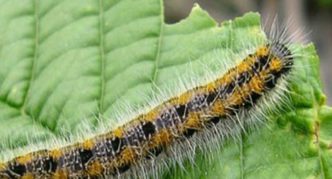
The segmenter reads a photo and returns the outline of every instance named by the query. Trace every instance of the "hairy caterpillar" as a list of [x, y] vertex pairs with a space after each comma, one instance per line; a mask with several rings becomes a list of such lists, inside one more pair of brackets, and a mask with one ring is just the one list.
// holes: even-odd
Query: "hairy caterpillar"
[[258, 104], [263, 105], [263, 99], [276, 92], [274, 91], [280, 83], [286, 82], [285, 78], [293, 66], [293, 53], [287, 48], [288, 40], [281, 34], [271, 34], [267, 42], [250, 54], [241, 62], [213, 81], [186, 91], [179, 95], [171, 98], [147, 112], [142, 114], [123, 125], [104, 134], [96, 136], [79, 143], [59, 148], [40, 150], [25, 155], [19, 156], [0, 165], [0, 177], [5, 178], [72, 178], [126, 176], [130, 170], [135, 173], [143, 164], [148, 168], [154, 168], [153, 161], [160, 157], [171, 157], [175, 155], [174, 149], [182, 145], [192, 145], [192, 138], [197, 136], [202, 138], [200, 145], [205, 145], [207, 137], [218, 138], [230, 135], [237, 128], [242, 128], [245, 123], [250, 122], [251, 115]]

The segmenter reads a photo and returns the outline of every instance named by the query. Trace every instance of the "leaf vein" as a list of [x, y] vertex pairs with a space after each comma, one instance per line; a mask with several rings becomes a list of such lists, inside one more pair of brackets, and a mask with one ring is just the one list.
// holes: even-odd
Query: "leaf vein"
[[[163, 30], [164, 32], [163, 24], [164, 22], [163, 15], [161, 15], [160, 18], [159, 35], [157, 42], [157, 46], [155, 54], [155, 61], [154, 68], [152, 76], [152, 83], [157, 84], [156, 81], [157, 80], [159, 67], [160, 55], [161, 48], [163, 36]], [[164, 4], [160, 3], [161, 14], [164, 14], [163, 13], [163, 5]]]
[[38, 57], [39, 39], [39, 13], [38, 4], [38, 0], [35, 0], [34, 3], [34, 17], [35, 21], [34, 26], [35, 30], [34, 47], [33, 57], [31, 61], [31, 71], [28, 82], [26, 92], [24, 96], [21, 108], [21, 113], [23, 114], [27, 114], [26, 107], [29, 95], [29, 94], [31, 90], [32, 83], [35, 77], [35, 71], [34, 71], [36, 68], [36, 62]]
[[98, 108], [99, 106], [99, 112], [103, 113], [104, 111], [104, 100], [105, 82], [105, 54], [104, 35], [104, 17], [103, 0], [99, 0], [99, 38], [100, 42], [99, 46], [100, 54], [100, 76], [101, 80], [100, 93], [99, 103]]

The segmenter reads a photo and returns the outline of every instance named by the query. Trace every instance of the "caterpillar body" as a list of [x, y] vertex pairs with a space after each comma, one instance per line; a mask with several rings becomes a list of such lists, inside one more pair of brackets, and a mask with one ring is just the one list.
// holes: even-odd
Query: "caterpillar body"
[[[276, 34], [272, 33], [266, 43], [257, 48], [254, 52], [246, 56], [242, 61], [214, 80], [188, 90], [159, 104], [147, 112], [140, 115], [121, 126], [104, 133], [74, 144], [58, 148], [39, 150], [19, 156], [0, 164], [0, 178], [105, 178], [130, 176], [135, 177], [141, 176], [150, 177], [146, 172], [136, 172], [142, 170], [153, 170], [156, 164], [161, 165], [158, 158], [174, 157], [178, 151], [172, 149], [182, 146], [191, 145], [195, 142], [192, 138], [202, 137], [200, 145], [207, 143], [211, 140], [227, 137], [236, 128], [243, 128], [243, 124], [250, 122], [252, 110], [256, 110], [255, 106], [275, 90], [280, 83], [284, 83], [294, 65], [294, 53], [290, 51], [288, 47], [289, 39], [283, 37], [284, 33]], [[141, 169], [143, 164], [146, 169]]]

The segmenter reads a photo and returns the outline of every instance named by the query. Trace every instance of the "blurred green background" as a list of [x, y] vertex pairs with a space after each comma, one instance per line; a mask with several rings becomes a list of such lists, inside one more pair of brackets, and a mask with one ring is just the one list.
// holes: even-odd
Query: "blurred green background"
[[299, 29], [304, 29], [303, 33], [299, 35], [302, 41], [309, 42], [314, 42], [320, 57], [321, 77], [326, 95], [328, 96], [327, 101], [328, 104], [332, 105], [332, 0], [164, 0], [165, 8], [165, 21], [168, 23], [175, 23], [188, 16], [194, 3], [197, 3], [219, 22], [240, 16], [249, 11], [257, 11], [262, 15], [263, 19], [272, 18], [277, 15], [280, 21], [286, 21], [291, 17], [293, 22], [290, 32], [294, 32]]

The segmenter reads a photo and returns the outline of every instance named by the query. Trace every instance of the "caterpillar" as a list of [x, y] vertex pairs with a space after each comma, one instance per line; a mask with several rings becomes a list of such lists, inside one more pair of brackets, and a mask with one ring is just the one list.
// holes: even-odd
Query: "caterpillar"
[[[150, 177], [145, 170], [152, 170], [177, 154], [182, 146], [200, 145], [203, 149], [210, 141], [218, 141], [222, 138], [227, 138], [239, 128], [243, 131], [246, 124], [260, 120], [251, 116], [258, 110], [257, 105], [268, 105], [262, 102], [277, 92], [279, 85], [286, 83], [289, 75], [294, 66], [294, 53], [288, 47], [290, 39], [285, 36], [285, 31], [279, 32], [272, 31], [266, 42], [245, 57], [242, 61], [214, 80], [190, 89], [165, 101], [146, 112], [139, 115], [123, 125], [77, 143], [53, 149], [43, 149], [19, 156], [0, 164], [0, 178], [94, 178], [123, 177], [127, 176], [136, 177]], [[200, 143], [195, 142], [199, 139]]]

